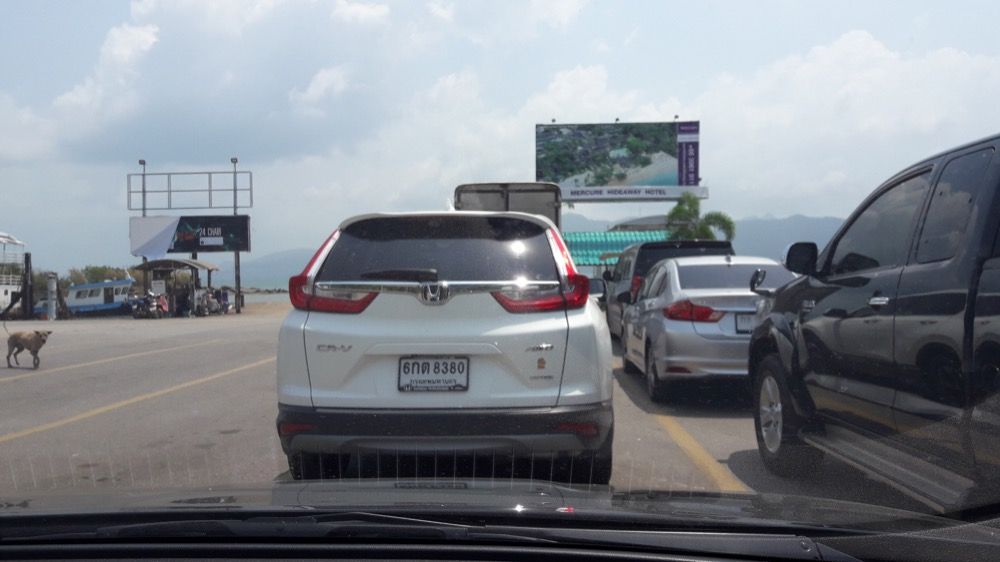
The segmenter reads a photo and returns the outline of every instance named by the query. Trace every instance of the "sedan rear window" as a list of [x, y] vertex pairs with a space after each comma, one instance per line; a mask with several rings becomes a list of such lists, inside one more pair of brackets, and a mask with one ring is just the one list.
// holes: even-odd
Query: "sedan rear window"
[[637, 276], [645, 276], [651, 267], [658, 262], [664, 259], [687, 257], [707, 256], [718, 255], [725, 255], [733, 253], [731, 247], [716, 246], [706, 247], [699, 246], [677, 247], [643, 247], [638, 253], [634, 275]]
[[795, 276], [783, 267], [775, 265], [693, 265], [691, 266], [678, 266], [679, 283], [683, 289], [709, 289], [732, 288], [749, 289], [749, 280], [756, 269], [764, 269], [767, 273], [765, 280], [761, 285], [762, 288], [777, 288], [793, 280]]
[[428, 216], [424, 217], [380, 217], [357, 222], [344, 229], [317, 276], [318, 281], [425, 280], [473, 281], [505, 281], [519, 279], [542, 281], [558, 280], [557, 269], [544, 228], [535, 223], [515, 218], [499, 217]]

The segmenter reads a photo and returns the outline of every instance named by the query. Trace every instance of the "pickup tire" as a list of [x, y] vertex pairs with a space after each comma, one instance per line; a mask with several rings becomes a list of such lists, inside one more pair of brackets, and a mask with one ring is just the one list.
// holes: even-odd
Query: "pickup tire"
[[780, 359], [776, 354], [768, 354], [761, 359], [756, 368], [753, 397], [754, 403], [754, 423], [759, 453], [764, 464], [768, 471], [776, 475], [787, 478], [804, 478], [816, 467], [823, 457], [822, 452], [803, 442], [799, 437], [799, 431], [805, 424], [807, 420], [796, 413], [788, 388], [787, 375]]

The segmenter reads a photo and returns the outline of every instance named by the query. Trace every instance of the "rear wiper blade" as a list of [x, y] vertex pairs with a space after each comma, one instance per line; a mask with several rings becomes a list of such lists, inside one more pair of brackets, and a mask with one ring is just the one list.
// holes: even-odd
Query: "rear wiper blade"
[[424, 269], [413, 268], [411, 269], [391, 269], [372, 271], [363, 273], [359, 276], [366, 280], [408, 281], [427, 282], [438, 281], [438, 271], [432, 268]]

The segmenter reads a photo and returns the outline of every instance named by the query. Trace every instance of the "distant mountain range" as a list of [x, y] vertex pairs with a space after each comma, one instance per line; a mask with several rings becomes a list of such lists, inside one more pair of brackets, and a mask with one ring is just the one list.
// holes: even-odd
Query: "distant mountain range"
[[[736, 237], [733, 243], [737, 254], [769, 257], [779, 260], [786, 246], [797, 241], [814, 241], [822, 248], [829, 240], [842, 223], [842, 219], [827, 217], [810, 217], [795, 215], [784, 218], [751, 218], [736, 221]], [[270, 289], [287, 287], [288, 278], [300, 272], [315, 252], [315, 248], [299, 248], [286, 250], [244, 260], [241, 265], [241, 280], [243, 286]], [[602, 231], [608, 229], [610, 222], [592, 219], [575, 213], [564, 213], [563, 218], [563, 230], [568, 231]], [[231, 268], [227, 266], [216, 277], [216, 284], [232, 284]]]
[[789, 244], [800, 241], [813, 241], [822, 249], [841, 226], [843, 219], [830, 217], [806, 217], [799, 214], [784, 218], [755, 218], [736, 221], [736, 234], [733, 244], [737, 254], [767, 257], [780, 260], [783, 256], [784, 251]]

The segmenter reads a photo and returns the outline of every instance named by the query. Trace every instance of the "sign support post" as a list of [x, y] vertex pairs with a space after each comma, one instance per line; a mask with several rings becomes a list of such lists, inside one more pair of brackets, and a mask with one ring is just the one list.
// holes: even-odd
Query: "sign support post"
[[[146, 161], [141, 158], [138, 162], [142, 167], [142, 216], [145, 217], [147, 213], [146, 196]], [[143, 296], [148, 294], [150, 286], [150, 273], [144, 270], [143, 275]], [[142, 260], [144, 265], [148, 262], [148, 257], [143, 256]]]
[[[240, 261], [240, 253], [238, 250], [234, 252], [234, 260], [236, 299], [235, 308], [237, 314], [241, 314], [242, 308], [241, 274]], [[230, 161], [233, 165], [233, 214], [238, 216], [237, 179], [237, 169], [238, 157], [232, 157]]]

